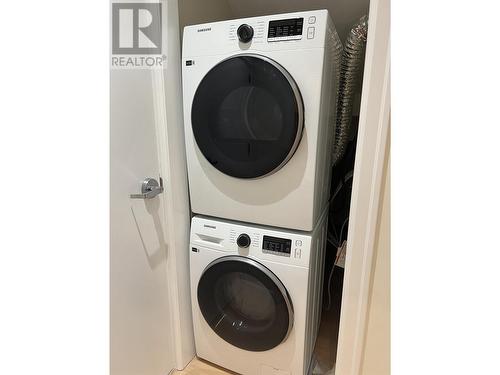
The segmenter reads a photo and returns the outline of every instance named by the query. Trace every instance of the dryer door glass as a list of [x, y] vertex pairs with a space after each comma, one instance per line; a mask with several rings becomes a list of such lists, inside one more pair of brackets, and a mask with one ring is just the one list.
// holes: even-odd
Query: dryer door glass
[[285, 69], [272, 60], [258, 55], [239, 55], [223, 61], [210, 70], [200, 83], [193, 99], [191, 118], [193, 134], [200, 151], [213, 166], [225, 174], [240, 178], [257, 178], [271, 174], [282, 168], [293, 155], [301, 139], [303, 124], [303, 104], [297, 85]]
[[206, 268], [199, 281], [197, 292], [198, 303], [203, 316], [215, 333], [227, 342], [239, 348], [251, 351], [264, 351], [274, 348], [286, 339], [292, 327], [293, 317], [293, 307], [289, 296], [283, 285], [271, 271], [261, 264], [249, 258], [238, 256], [227, 256], [216, 260]]

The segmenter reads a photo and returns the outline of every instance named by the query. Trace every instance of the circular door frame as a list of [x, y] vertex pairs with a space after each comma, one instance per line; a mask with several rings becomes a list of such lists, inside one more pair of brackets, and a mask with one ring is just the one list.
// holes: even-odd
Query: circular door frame
[[[291, 88], [297, 105], [297, 131], [295, 139], [288, 154], [279, 165], [269, 172], [260, 176], [254, 177], [238, 177], [227, 174], [219, 170], [222, 173], [230, 177], [248, 180], [254, 180], [267, 177], [277, 172], [284, 167], [293, 156], [297, 149], [302, 138], [304, 127], [304, 117], [305, 119], [304, 110], [304, 102], [300, 91], [297, 84], [289, 72], [284, 67], [274, 60], [264, 55], [253, 53], [240, 53], [227, 57], [213, 65], [203, 77], [198, 84], [197, 88], [193, 96], [193, 101], [191, 104], [191, 110], [198, 88], [207, 76], [214, 68], [223, 63], [234, 58], [243, 57], [250, 57], [257, 58], [270, 64], [278, 70], [285, 77]], [[205, 155], [199, 146], [193, 131], [193, 135], [196, 144], [202, 155], [206, 158]]]
[[[197, 297], [198, 307], [206, 323], [209, 324], [204, 315], [199, 302], [199, 286], [201, 280], [208, 270], [217, 264], [232, 261], [241, 262], [256, 268], [267, 276], [274, 284], [278, 289], [282, 297], [285, 302], [288, 313], [288, 328], [286, 333], [278, 344], [273, 347], [273, 348], [278, 346], [287, 340], [293, 327], [294, 317], [294, 311], [291, 298], [285, 287], [279, 278], [268, 268], [256, 260], [247, 257], [236, 255], [229, 255], [214, 260], [207, 265], [201, 274], [197, 282]], [[222, 338], [226, 342], [232, 345], [235, 345]], [[216, 333], [210, 326], [212, 332]], [[271, 350], [271, 348], [265, 350]]]

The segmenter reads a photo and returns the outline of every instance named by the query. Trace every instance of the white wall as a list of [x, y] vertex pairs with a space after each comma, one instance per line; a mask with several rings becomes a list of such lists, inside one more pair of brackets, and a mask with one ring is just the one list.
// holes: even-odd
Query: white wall
[[182, 33], [184, 27], [190, 25], [216, 21], [220, 21], [235, 18], [233, 13], [232, 13], [227, 0], [179, 0], [179, 21]]

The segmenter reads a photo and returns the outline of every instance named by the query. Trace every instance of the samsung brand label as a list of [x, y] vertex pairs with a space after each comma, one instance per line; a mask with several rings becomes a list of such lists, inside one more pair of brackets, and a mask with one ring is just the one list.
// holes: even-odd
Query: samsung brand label
[[199, 32], [206, 32], [211, 31], [211, 27], [206, 27], [208, 28], [203, 28], [196, 30]]

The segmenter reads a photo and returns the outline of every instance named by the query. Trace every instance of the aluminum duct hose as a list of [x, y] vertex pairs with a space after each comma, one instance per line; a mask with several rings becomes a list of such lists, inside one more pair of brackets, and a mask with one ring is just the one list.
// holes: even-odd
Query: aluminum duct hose
[[358, 86], [365, 55], [365, 48], [367, 39], [368, 23], [368, 16], [363, 16], [353, 27], [350, 31], [345, 43], [341, 61], [340, 76], [335, 133], [335, 141], [333, 155], [333, 164], [336, 164], [344, 155], [350, 134], [352, 111], [354, 95]]

